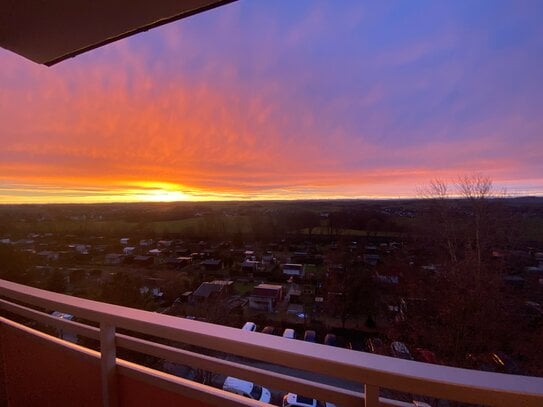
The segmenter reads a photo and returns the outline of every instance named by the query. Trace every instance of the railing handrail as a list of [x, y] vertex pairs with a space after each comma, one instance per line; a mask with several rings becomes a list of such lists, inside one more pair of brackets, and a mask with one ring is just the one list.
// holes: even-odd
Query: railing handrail
[[543, 401], [543, 378], [484, 372], [408, 361], [361, 352], [292, 340], [201, 322], [74, 297], [0, 280], [0, 295], [32, 305], [68, 313], [90, 320], [141, 333], [238, 355], [365, 384], [434, 397], [473, 403], [497, 405], [540, 405]]
[[[201, 369], [254, 382], [275, 389], [283, 390], [301, 394], [311, 394], [314, 398], [336, 402], [337, 404], [345, 407], [354, 406], [359, 406], [364, 398], [363, 393], [345, 389], [270, 371], [265, 369], [227, 360], [161, 344], [155, 342], [117, 333], [115, 339], [117, 347], [156, 357], [165, 360], [194, 368]], [[61, 331], [73, 333], [97, 340], [100, 340], [100, 328], [56, 317], [50, 314], [0, 299], [0, 308], [23, 317], [57, 329]], [[0, 317], [0, 323], [4, 319]]]
[[[166, 373], [158, 371], [117, 358], [116, 363], [119, 374], [140, 380], [145, 383], [174, 392], [178, 392], [182, 387], [182, 394], [187, 397], [209, 403], [223, 406], [236, 407], [240, 406], [255, 407], [264, 407], [269, 405], [264, 403], [195, 382]], [[11, 327], [19, 330], [34, 337], [39, 341], [44, 341], [55, 344], [57, 346], [64, 348], [65, 351], [74, 352], [92, 362], [99, 364], [101, 360], [101, 353], [51, 336], [6, 319], [0, 316], [0, 323], [5, 323]]]

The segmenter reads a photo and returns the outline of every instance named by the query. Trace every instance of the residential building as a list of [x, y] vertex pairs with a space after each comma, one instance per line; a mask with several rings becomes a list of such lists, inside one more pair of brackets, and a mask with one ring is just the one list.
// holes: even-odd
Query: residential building
[[280, 285], [266, 284], [262, 283], [253, 288], [252, 292], [249, 298], [249, 308], [256, 310], [260, 310], [268, 312], [272, 312], [275, 311], [276, 305], [282, 300], [283, 296], [283, 287]]
[[229, 280], [215, 280], [210, 282], [203, 282], [192, 294], [192, 300], [195, 302], [200, 302], [225, 298], [232, 293], [233, 285], [233, 281]]
[[288, 263], [282, 265], [282, 271], [283, 275], [291, 277], [303, 277], [304, 273], [304, 268], [303, 264], [298, 264]]

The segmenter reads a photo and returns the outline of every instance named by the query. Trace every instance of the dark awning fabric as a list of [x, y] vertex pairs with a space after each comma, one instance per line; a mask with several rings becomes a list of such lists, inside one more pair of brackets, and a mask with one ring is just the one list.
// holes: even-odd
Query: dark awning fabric
[[38, 63], [50, 66], [67, 59], [125, 37], [235, 1], [236, 0], [160, 0], [156, 1], [144, 0], [0, 0], [0, 46]]

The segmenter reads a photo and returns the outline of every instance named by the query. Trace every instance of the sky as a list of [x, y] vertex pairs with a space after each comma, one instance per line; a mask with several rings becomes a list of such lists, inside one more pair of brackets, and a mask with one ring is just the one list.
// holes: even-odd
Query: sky
[[496, 187], [514, 195], [543, 195], [543, 2], [526, 0], [384, 1], [240, 1], [130, 37], [48, 68], [0, 48], [0, 203], [29, 203], [354, 198], [392, 198], [416, 196], [420, 186], [436, 178], [451, 181], [464, 174], [481, 174], [492, 179]]

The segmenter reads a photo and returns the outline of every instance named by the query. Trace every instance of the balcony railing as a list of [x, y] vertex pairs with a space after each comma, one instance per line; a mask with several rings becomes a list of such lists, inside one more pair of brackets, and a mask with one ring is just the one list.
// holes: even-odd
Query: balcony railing
[[[436, 399], [495, 406], [543, 406], [543, 378], [482, 372], [415, 362], [278, 337], [67, 296], [0, 280], [0, 335], [0, 399], [8, 399], [8, 405], [28, 404], [37, 400], [58, 404], [72, 401], [72, 405], [145, 405], [147, 400], [154, 400], [154, 405], [261, 405], [265, 404], [209, 386], [116, 358], [117, 349], [123, 348], [195, 368], [244, 379], [270, 388], [301, 394], [342, 406], [413, 406], [412, 403], [381, 397], [380, 390], [384, 389]], [[293, 371], [309, 372], [315, 379], [311, 380], [255, 366], [191, 351], [119, 333], [118, 329], [191, 345], [289, 368]], [[21, 318], [100, 341], [100, 352], [59, 339], [14, 320]], [[40, 310], [53, 310], [72, 314], [82, 319], [97, 322], [97, 327], [58, 318]], [[338, 381], [359, 383], [359, 391], [339, 386]]]

